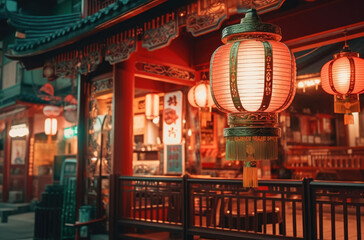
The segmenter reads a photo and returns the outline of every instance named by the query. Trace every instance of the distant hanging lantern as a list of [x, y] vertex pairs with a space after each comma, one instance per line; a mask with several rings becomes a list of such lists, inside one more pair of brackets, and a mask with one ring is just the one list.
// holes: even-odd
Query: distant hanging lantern
[[334, 112], [344, 114], [344, 123], [345, 125], [354, 123], [353, 112], [360, 112], [359, 95], [364, 89], [364, 59], [359, 58], [359, 54], [350, 51], [346, 43], [343, 49], [341, 52], [334, 55], [334, 59], [324, 65], [321, 70], [321, 78], [323, 90], [328, 93], [334, 95]]
[[45, 123], [44, 127], [45, 133], [46, 135], [50, 135], [51, 136], [56, 135], [57, 131], [57, 119], [55, 118], [47, 118], [45, 119]]
[[295, 87], [296, 67], [294, 57], [286, 45], [280, 42], [282, 32], [278, 26], [262, 23], [255, 9], [249, 9], [240, 24], [226, 27], [222, 33], [222, 40], [225, 44], [217, 49], [211, 57], [210, 72], [210, 81], [213, 100], [221, 111], [229, 113], [228, 118], [229, 128], [224, 129], [224, 135], [226, 139], [226, 160], [244, 160], [243, 187], [257, 187], [257, 160], [270, 160], [278, 158], [278, 150], [277, 143], [280, 136], [280, 129], [276, 127], [277, 119], [277, 113], [282, 111], [289, 106], [295, 94]]
[[63, 115], [65, 119], [69, 122], [73, 123], [77, 123], [78, 118], [77, 115], [77, 106], [78, 102], [76, 98], [70, 94], [64, 98]]
[[214, 104], [211, 94], [210, 86], [208, 82], [206, 81], [201, 81], [191, 88], [188, 93], [188, 100], [191, 105], [200, 109], [200, 112], [201, 126], [205, 127], [207, 123], [207, 121], [211, 121], [211, 108]]
[[51, 136], [56, 135], [57, 131], [57, 121], [56, 117], [59, 116], [59, 115], [61, 111], [60, 107], [56, 106], [48, 105], [43, 108], [43, 112], [45, 116], [47, 116], [44, 123], [44, 130], [46, 135]]
[[49, 61], [47, 61], [43, 67], [43, 77], [48, 79], [49, 81], [53, 81], [57, 79], [57, 75], [56, 77], [55, 72], [54, 65]]
[[151, 94], [146, 94], [145, 105], [145, 114], [146, 118], [151, 120], [156, 118], [159, 117], [159, 95], [155, 93], [149, 93]]

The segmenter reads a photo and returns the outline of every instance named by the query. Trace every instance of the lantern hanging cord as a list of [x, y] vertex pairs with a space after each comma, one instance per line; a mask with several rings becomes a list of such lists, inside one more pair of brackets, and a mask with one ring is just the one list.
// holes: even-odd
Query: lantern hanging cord
[[300, 59], [307, 56], [308, 55], [312, 54], [314, 52], [320, 48], [321, 47], [317, 47], [312, 50], [300, 56], [296, 57], [296, 60]]
[[344, 33], [344, 43], [345, 41], [343, 49], [348, 49], [349, 47], [347, 43], [347, 31], [345, 28], [343, 35]]

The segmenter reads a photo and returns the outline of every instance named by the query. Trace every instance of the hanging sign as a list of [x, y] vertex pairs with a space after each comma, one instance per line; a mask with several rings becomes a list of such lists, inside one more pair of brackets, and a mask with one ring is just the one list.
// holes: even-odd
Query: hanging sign
[[181, 143], [182, 137], [182, 96], [183, 96], [181, 91], [178, 91], [165, 94], [164, 100], [163, 123], [163, 142], [166, 144], [176, 144]]
[[65, 128], [64, 131], [64, 139], [69, 139], [74, 137], [77, 136], [77, 126], [72, 126], [74, 127]]
[[184, 144], [166, 144], [164, 148], [164, 173], [167, 174], [184, 174], [185, 167], [184, 164]]

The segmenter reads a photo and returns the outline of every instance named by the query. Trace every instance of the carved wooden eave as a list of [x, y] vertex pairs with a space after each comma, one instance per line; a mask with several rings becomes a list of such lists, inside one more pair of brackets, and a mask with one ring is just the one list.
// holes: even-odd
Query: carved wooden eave
[[[106, 21], [101, 23], [98, 17], [89, 16], [90, 20], [81, 19], [86, 24], [77, 31], [72, 31], [73, 27], [61, 29], [51, 36], [33, 45], [33, 43], [27, 44], [25, 40], [23, 45], [17, 46], [11, 52], [5, 53], [9, 58], [21, 60], [27, 69], [35, 68], [44, 64], [44, 58], [55, 64], [55, 68], [58, 70], [59, 76], [72, 77], [77, 73], [86, 74], [95, 69], [98, 64], [105, 60], [112, 64], [127, 60], [132, 52], [136, 50], [136, 41], [141, 41], [143, 47], [151, 51], [168, 46], [172, 40], [179, 36], [179, 29], [183, 27], [194, 36], [199, 36], [220, 29], [222, 23], [229, 15], [243, 12], [245, 8], [248, 8], [248, 2], [244, 0], [229, 1], [221, 0], [214, 0], [208, 1], [200, 0], [194, 1], [186, 5], [179, 3], [179, 7], [175, 7], [172, 11], [160, 14], [156, 17], [141, 24], [139, 23], [128, 25], [114, 34], [107, 33], [108, 29], [114, 27], [118, 24], [136, 16], [164, 3], [168, 2], [170, 6], [172, 3], [165, 0], [153, 1], [149, 1], [145, 0], [143, 5], [124, 13], [119, 16], [108, 15], [107, 11], [100, 10], [105, 16]], [[264, 0], [266, 1], [255, 0], [255, 6], [258, 11], [266, 12], [280, 7], [284, 0]], [[94, 47], [97, 43], [99, 51], [95, 52]], [[104, 33], [105, 37], [100, 37], [102, 31]], [[80, 47], [85, 50], [79, 51]], [[122, 3], [117, 2], [115, 6]], [[93, 35], [95, 38], [88, 38]], [[74, 25], [78, 26], [77, 21]]]
[[139, 77], [145, 79], [160, 81], [164, 82], [177, 84], [187, 86], [194, 86], [196, 79], [196, 73], [194, 69], [164, 63], [149, 59], [138, 58], [138, 59], [135, 63], [135, 77]]

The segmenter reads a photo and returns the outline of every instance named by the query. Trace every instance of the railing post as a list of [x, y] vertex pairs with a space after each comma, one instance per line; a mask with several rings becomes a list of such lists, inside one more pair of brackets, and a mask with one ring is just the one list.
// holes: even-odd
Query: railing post
[[190, 192], [188, 180], [188, 176], [186, 173], [183, 177], [183, 190], [182, 194], [183, 206], [183, 239], [188, 240], [192, 240], [193, 238], [193, 236], [189, 235], [188, 232], [190, 225]]
[[117, 223], [118, 219], [120, 219], [120, 212], [119, 207], [118, 207], [120, 203], [119, 200], [119, 196], [121, 192], [121, 190], [119, 184], [119, 177], [117, 174], [114, 174], [110, 175], [110, 189], [109, 218], [109, 239], [112, 240], [118, 239], [119, 235]]
[[316, 229], [316, 204], [314, 200], [314, 196], [312, 193], [312, 189], [310, 183], [314, 180], [311, 178], [304, 178], [303, 181], [303, 212], [302, 210], [303, 218], [303, 223], [304, 239], [309, 240], [313, 240], [317, 238]]

